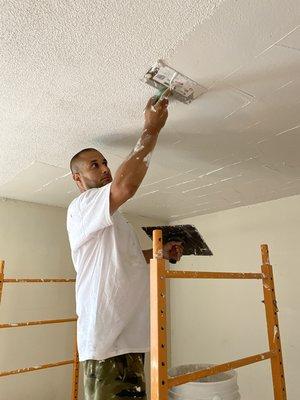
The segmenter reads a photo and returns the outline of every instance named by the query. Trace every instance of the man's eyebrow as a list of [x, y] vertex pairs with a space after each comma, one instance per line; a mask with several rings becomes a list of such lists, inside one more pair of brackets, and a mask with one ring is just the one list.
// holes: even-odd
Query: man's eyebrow
[[[93, 159], [95, 160], [91, 160], [90, 163], [91, 164], [95, 162], [99, 162], [99, 159]], [[101, 162], [104, 163], [102, 162], [107, 163], [108, 163], [106, 159], [104, 157], [104, 160], [103, 158]]]

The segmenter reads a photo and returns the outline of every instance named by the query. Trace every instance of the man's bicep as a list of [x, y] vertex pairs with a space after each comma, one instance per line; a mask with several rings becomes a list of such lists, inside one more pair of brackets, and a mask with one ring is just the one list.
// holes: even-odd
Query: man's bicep
[[110, 193], [110, 215], [113, 215], [118, 209], [124, 203], [133, 196], [136, 190], [125, 188], [113, 183], [111, 184]]

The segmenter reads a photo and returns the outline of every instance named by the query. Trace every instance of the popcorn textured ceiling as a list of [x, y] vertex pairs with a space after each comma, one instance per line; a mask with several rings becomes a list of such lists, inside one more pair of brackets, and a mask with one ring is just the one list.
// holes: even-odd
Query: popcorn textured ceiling
[[[208, 88], [208, 92], [189, 106], [176, 103], [170, 105], [170, 118], [161, 136], [146, 179], [135, 198], [124, 207], [125, 211], [168, 219], [180, 218], [245, 205], [300, 193], [300, 163], [298, 159], [300, 116], [300, 3], [296, 0], [245, 1], [223, 0], [150, 2], [130, 1], [16, 1], [1, 2], [0, 27], [0, 139], [1, 147], [0, 170], [0, 196], [64, 206], [76, 195], [66, 175], [70, 156], [84, 147], [97, 147], [104, 152], [115, 170], [137, 140], [143, 122], [142, 107], [153, 90], [139, 80], [147, 69], [159, 58], [165, 59], [168, 63]], [[44, 173], [35, 179], [39, 168]]]
[[11, 167], [20, 169], [35, 159], [53, 164], [66, 164], [70, 156], [88, 142], [92, 142], [102, 135], [112, 133], [132, 124], [141, 125], [144, 102], [151, 91], [138, 80], [149, 66], [159, 57], [172, 53], [177, 44], [198, 24], [212, 14], [221, 1], [194, 1], [148, 2], [126, 1], [117, 2], [103, 1], [38, 1], [2, 1], [1, 10], [1, 92], [0, 96], [1, 118], [1, 147], [5, 149], [8, 161], [1, 167], [0, 184], [12, 177], [15, 172]]

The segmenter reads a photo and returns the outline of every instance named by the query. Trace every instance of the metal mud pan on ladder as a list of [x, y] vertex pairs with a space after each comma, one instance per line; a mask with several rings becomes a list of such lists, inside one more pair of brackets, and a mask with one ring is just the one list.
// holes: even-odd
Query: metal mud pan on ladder
[[[170, 388], [168, 396], [169, 400], [240, 400], [239, 388], [237, 382], [237, 372], [233, 370], [202, 378], [198, 380]], [[212, 367], [212, 364], [188, 364], [172, 368], [169, 371], [169, 376], [173, 377], [177, 375], [181, 375], [201, 370]]]

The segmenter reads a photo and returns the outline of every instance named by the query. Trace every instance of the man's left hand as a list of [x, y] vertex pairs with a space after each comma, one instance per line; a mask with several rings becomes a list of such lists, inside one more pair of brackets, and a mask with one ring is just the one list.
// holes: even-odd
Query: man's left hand
[[183, 249], [184, 249], [181, 242], [172, 241], [167, 243], [163, 246], [163, 258], [169, 260], [181, 261], [180, 260], [183, 254]]

